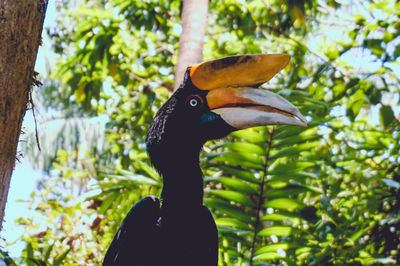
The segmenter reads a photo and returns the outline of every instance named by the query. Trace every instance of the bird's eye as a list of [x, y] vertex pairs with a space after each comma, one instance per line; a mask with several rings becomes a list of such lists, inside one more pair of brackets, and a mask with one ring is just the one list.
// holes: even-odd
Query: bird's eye
[[192, 95], [188, 97], [186, 101], [186, 104], [190, 106], [191, 107], [201, 107], [203, 103], [203, 102], [202, 98], [198, 95]]
[[194, 98], [192, 98], [192, 100], [191, 98], [189, 102], [190, 106], [194, 107], [198, 105], [198, 100]]

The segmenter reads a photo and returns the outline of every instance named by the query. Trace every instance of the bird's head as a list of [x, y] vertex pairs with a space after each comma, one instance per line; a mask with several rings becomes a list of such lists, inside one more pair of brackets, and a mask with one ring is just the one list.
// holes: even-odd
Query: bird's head
[[184, 80], [180, 87], [160, 109], [154, 119], [147, 136], [147, 145], [150, 155], [160, 149], [168, 149], [179, 152], [183, 148], [198, 148], [197, 153], [205, 141], [223, 137], [234, 131], [257, 126], [282, 124], [306, 126], [306, 120], [295, 106], [281, 96], [267, 90], [257, 89], [258, 86], [268, 81], [278, 72], [288, 64], [290, 57], [284, 54], [259, 54], [255, 55], [243, 55], [227, 57], [202, 63], [188, 68], [185, 74]]

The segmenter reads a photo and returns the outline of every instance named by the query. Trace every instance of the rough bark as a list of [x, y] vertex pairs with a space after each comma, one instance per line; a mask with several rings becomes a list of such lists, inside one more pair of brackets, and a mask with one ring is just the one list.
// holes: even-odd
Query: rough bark
[[174, 87], [175, 91], [183, 80], [184, 73], [187, 67], [187, 66], [199, 63], [202, 61], [202, 56], [203, 44], [206, 31], [208, 8], [208, 0], [183, 0], [182, 19], [181, 18], [182, 32], [179, 41], [178, 61], [176, 67]]
[[0, 229], [1, 229], [11, 176], [15, 164], [17, 147], [23, 119], [25, 114], [33, 81], [34, 67], [39, 45], [41, 41], [41, 36], [44, 18], [48, 0], [0, 0]]

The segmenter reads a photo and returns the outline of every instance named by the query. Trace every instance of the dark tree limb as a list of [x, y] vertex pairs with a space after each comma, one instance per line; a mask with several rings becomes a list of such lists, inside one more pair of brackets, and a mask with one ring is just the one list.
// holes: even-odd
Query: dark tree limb
[[0, 0], [0, 229], [1, 229], [11, 176], [15, 164], [18, 142], [21, 131], [22, 122], [27, 108], [31, 87], [35, 85], [34, 68], [39, 45], [40, 45], [44, 19], [47, 6], [48, 0]]

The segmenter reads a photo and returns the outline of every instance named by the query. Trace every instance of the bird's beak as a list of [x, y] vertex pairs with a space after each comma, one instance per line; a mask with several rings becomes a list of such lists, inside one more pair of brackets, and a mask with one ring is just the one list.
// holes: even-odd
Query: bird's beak
[[288, 64], [290, 57], [284, 54], [278, 54], [272, 55], [260, 54], [258, 55], [245, 55], [228, 57], [202, 63], [196, 66], [191, 67], [190, 72], [191, 79], [194, 85], [202, 90], [210, 90], [206, 97], [208, 105], [211, 111], [221, 116], [224, 121], [236, 129], [241, 129], [258, 126], [279, 124], [292, 125], [307, 126], [306, 119], [294, 105], [279, 95], [267, 90], [253, 88], [269, 80], [278, 72]]
[[288, 125], [308, 126], [306, 120], [297, 108], [291, 103], [282, 97], [275, 93], [265, 90], [246, 87], [241, 87], [239, 88], [222, 88], [211, 90], [207, 96], [208, 104], [212, 112], [220, 115], [224, 121], [233, 127], [239, 129], [249, 128], [257, 126], [283, 124]]

